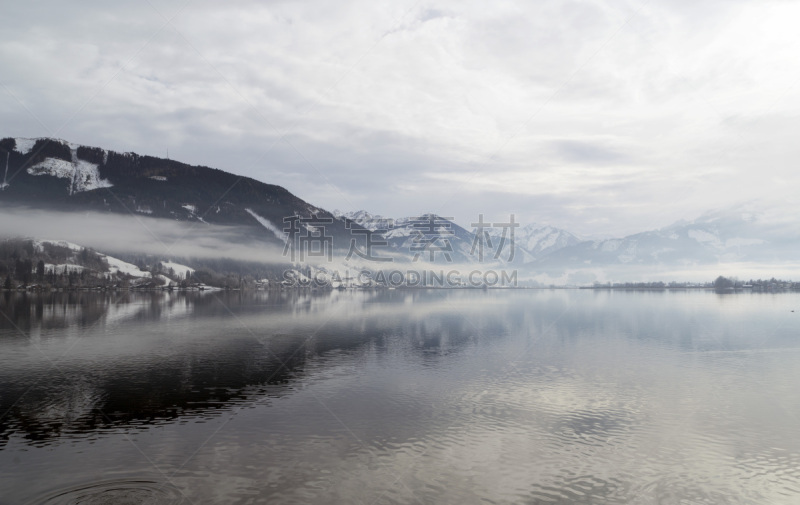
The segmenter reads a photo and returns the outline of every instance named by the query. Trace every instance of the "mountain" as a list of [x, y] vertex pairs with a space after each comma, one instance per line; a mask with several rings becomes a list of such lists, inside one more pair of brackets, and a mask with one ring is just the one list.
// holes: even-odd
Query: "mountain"
[[477, 258], [473, 250], [474, 234], [448, 219], [432, 213], [427, 213], [416, 216], [397, 218], [388, 218], [370, 213], [363, 210], [346, 213], [336, 210], [334, 215], [348, 222], [373, 232], [373, 242], [380, 244], [374, 250], [378, 252], [385, 250], [391, 253], [395, 259], [403, 261], [418, 261], [441, 264], [454, 263], [474, 263]]
[[333, 211], [333, 215], [340, 219], [346, 219], [355, 223], [366, 229], [373, 231], [380, 229], [384, 229], [387, 230], [394, 225], [395, 220], [392, 218], [388, 218], [378, 215], [372, 214], [367, 211], [363, 210], [348, 212], [345, 213], [337, 209]]
[[0, 142], [0, 163], [4, 164], [4, 176], [0, 192], [0, 204], [11, 204], [70, 211], [97, 211], [239, 227], [241, 240], [255, 239], [274, 244], [283, 244], [285, 238], [281, 235], [290, 216], [300, 216], [306, 219], [319, 218], [330, 233], [335, 247], [346, 248], [349, 244], [343, 221], [335, 218], [329, 212], [306, 202], [281, 187], [205, 166], [192, 166], [173, 160], [84, 146], [50, 138], [30, 139], [3, 138]]
[[[591, 275], [574, 278], [589, 279], [598, 272], [613, 273], [638, 271], [646, 273], [735, 263], [770, 264], [795, 262], [800, 245], [800, 228], [794, 215], [766, 202], [750, 203], [707, 213], [691, 221], [681, 221], [663, 228], [611, 239], [583, 240], [568, 231], [551, 226], [527, 223], [515, 228], [512, 240], [509, 227], [495, 224], [467, 229], [449, 219], [430, 213], [393, 219], [361, 211], [333, 214], [302, 200], [281, 187], [208, 167], [187, 165], [178, 161], [73, 144], [62, 140], [6, 138], [0, 140], [0, 206], [24, 208], [82, 212], [91, 211], [100, 215], [134, 215], [138, 221], [156, 217], [174, 223], [188, 223], [187, 231], [200, 238], [220, 229], [226, 230], [203, 257], [231, 257], [236, 245], [258, 244], [246, 261], [269, 263], [312, 263], [324, 254], [286, 257], [285, 240], [312, 239], [333, 250], [334, 261], [324, 268], [395, 268], [380, 260], [389, 258], [404, 269], [429, 264], [519, 270], [520, 277], [546, 275], [559, 279], [568, 272], [591, 271]], [[261, 245], [271, 245], [277, 252], [267, 260]], [[183, 251], [184, 258], [194, 253]]]
[[[524, 251], [527, 255], [525, 263], [547, 256], [567, 247], [575, 245], [582, 241], [577, 236], [565, 230], [547, 225], [541, 225], [534, 223], [530, 223], [515, 229], [514, 234], [514, 246]], [[495, 227], [489, 231], [491, 236], [502, 239], [502, 229]], [[509, 233], [506, 233], [506, 238], [510, 237]]]
[[[493, 223], [481, 230], [484, 234], [479, 236], [477, 227], [469, 231], [452, 221], [434, 214], [425, 214], [414, 217], [392, 218], [372, 214], [363, 210], [345, 213], [337, 210], [334, 215], [347, 219], [367, 229], [378, 232], [384, 238], [396, 249], [411, 249], [415, 246], [414, 238], [421, 232], [430, 232], [440, 239], [446, 239], [450, 242], [454, 256], [463, 262], [471, 262], [480, 261], [479, 240], [483, 238], [484, 254], [484, 261], [497, 260], [506, 261], [511, 257], [511, 263], [518, 265], [531, 262], [570, 246], [580, 243], [580, 239], [568, 231], [551, 226], [532, 223], [515, 227], [512, 238], [511, 228]], [[430, 226], [432, 218], [435, 224]]]
[[786, 214], [768, 204], [753, 202], [725, 209], [708, 212], [694, 220], [678, 222], [660, 229], [634, 234], [621, 238], [580, 242], [561, 249], [557, 255], [550, 255], [535, 262], [534, 267], [543, 270], [555, 268], [630, 266], [675, 266], [684, 267], [741, 262], [746, 263], [775, 263], [796, 261], [796, 253], [800, 246], [800, 225]]
[[66, 241], [11, 239], [0, 240], [0, 271], [8, 275], [13, 272], [18, 281], [24, 285], [32, 283], [46, 283], [58, 287], [66, 287], [80, 284], [104, 287], [124, 284], [132, 287], [149, 283], [156, 285], [167, 285], [189, 278], [196, 270], [192, 268], [172, 261], [158, 262], [149, 269], [97, 251]]
[[[568, 231], [551, 226], [531, 223], [515, 228], [513, 237], [514, 259], [511, 263], [525, 274], [534, 275], [542, 273], [559, 275], [566, 270], [604, 269], [610, 272], [634, 271], [641, 267], [645, 269], [685, 269], [700, 266], [740, 263], [767, 264], [795, 262], [800, 245], [800, 225], [790, 212], [770, 202], [750, 202], [728, 208], [708, 212], [691, 221], [679, 221], [663, 228], [641, 232], [622, 237], [597, 240], [583, 240]], [[411, 238], [417, 231], [413, 226], [420, 218], [391, 219], [359, 211], [340, 215], [367, 228], [375, 230], [397, 247], [409, 247], [412, 243]], [[446, 219], [439, 231], [452, 230], [455, 236], [450, 238], [456, 251], [461, 253], [460, 258], [476, 262], [475, 248], [477, 228], [469, 231]], [[508, 229], [496, 226], [486, 227], [486, 257], [494, 258], [497, 247], [504, 247], [500, 259], [507, 259], [511, 237]]]

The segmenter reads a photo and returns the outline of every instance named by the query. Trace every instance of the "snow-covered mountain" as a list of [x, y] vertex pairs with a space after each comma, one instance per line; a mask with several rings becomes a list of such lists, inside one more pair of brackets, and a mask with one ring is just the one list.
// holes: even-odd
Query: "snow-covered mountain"
[[387, 230], [394, 225], [395, 219], [373, 214], [363, 210], [348, 212], [343, 212], [337, 209], [333, 211], [333, 215], [339, 219], [347, 219], [357, 224], [366, 229], [373, 231], [380, 229]]
[[542, 226], [532, 224], [522, 227], [518, 233], [517, 243], [536, 257], [542, 257], [564, 248], [577, 244], [581, 241], [577, 236], [565, 230], [547, 225]]
[[[577, 236], [565, 230], [547, 225], [542, 225], [535, 223], [530, 223], [519, 227], [514, 230], [514, 239], [515, 247], [520, 248], [530, 256], [529, 261], [541, 258], [567, 247], [575, 245], [582, 242]], [[503, 229], [493, 228], [489, 232], [491, 236], [498, 238], [502, 238]], [[506, 238], [510, 238], [510, 234], [506, 232]]]
[[634, 234], [621, 238], [581, 242], [564, 248], [558, 254], [545, 257], [536, 263], [538, 268], [637, 265], [688, 266], [740, 262], [758, 262], [762, 263], [796, 261], [800, 245], [800, 224], [779, 211], [772, 209], [768, 205], [750, 204], [709, 212], [691, 221], [680, 221], [660, 229]]
[[[666, 227], [617, 238], [583, 240], [568, 231], [554, 227], [532, 223], [521, 226], [514, 231], [516, 257], [513, 263], [523, 277], [545, 274], [555, 278], [592, 280], [598, 275], [603, 278], [636, 278], [657, 272], [682, 271], [702, 271], [727, 265], [751, 265], [754, 269], [766, 265], [789, 265], [797, 262], [797, 255], [800, 250], [800, 222], [794, 217], [797, 213], [771, 202], [749, 202], [749, 203], [708, 212], [691, 221], [680, 221]], [[388, 221], [395, 227], [385, 235], [409, 236], [414, 230], [408, 226], [408, 219], [392, 220], [361, 211], [342, 215], [367, 227], [374, 222], [385, 228]], [[462, 228], [464, 254], [475, 262], [475, 234], [478, 230], [467, 231]], [[499, 246], [503, 232], [500, 228], [493, 227], [486, 230], [494, 248]], [[511, 235], [505, 230], [507, 241]]]
[[448, 219], [432, 213], [427, 213], [415, 216], [396, 218], [388, 218], [361, 210], [345, 213], [334, 211], [335, 216], [345, 221], [350, 226], [354, 224], [370, 231], [377, 235], [373, 241], [385, 244], [374, 249], [377, 253], [384, 247], [397, 258], [399, 256], [410, 261], [426, 261], [436, 263], [471, 263], [477, 261], [473, 250], [474, 234]]
[[[378, 232], [393, 244], [396, 249], [404, 248], [409, 249], [415, 245], [414, 238], [422, 232], [434, 232], [441, 238], [449, 240], [460, 258], [475, 262], [480, 260], [479, 242], [483, 242], [483, 259], [511, 259], [513, 264], [527, 263], [551, 254], [559, 250], [579, 243], [580, 239], [568, 231], [551, 226], [532, 223], [519, 226], [514, 228], [512, 237], [511, 227], [489, 226], [479, 231], [476, 227], [469, 231], [450, 220], [431, 214], [393, 219], [360, 210], [346, 213], [334, 210], [334, 215], [343, 219], [347, 219], [367, 229]], [[510, 252], [513, 244], [514, 253]]]

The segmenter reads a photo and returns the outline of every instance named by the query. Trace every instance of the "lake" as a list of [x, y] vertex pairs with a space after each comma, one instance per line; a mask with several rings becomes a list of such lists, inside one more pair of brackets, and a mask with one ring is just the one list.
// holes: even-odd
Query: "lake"
[[0, 294], [0, 504], [342, 503], [372, 505], [396, 503], [655, 504], [800, 504], [800, 294], [574, 290], [401, 290], [309, 292], [281, 292]]

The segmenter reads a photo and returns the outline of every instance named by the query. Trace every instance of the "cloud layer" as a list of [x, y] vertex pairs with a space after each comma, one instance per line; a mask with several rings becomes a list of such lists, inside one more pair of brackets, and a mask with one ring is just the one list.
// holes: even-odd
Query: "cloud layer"
[[623, 234], [657, 227], [715, 208], [758, 197], [786, 197], [800, 182], [792, 163], [800, 153], [792, 135], [800, 106], [796, 85], [800, 71], [795, 63], [800, 35], [793, 26], [800, 9], [794, 2], [561, 1], [486, 3], [468, 2], [238, 2], [233, 5], [194, 0], [176, 2], [84, 2], [78, 7], [58, 2], [20, 2], [4, 7], [6, 26], [0, 36], [0, 67], [4, 69], [0, 94], [3, 136], [55, 136], [79, 143], [172, 158], [212, 166], [284, 186], [301, 197], [323, 207], [403, 216], [431, 210], [467, 223], [481, 213], [498, 218], [513, 212], [523, 221], [546, 222], [581, 233]]

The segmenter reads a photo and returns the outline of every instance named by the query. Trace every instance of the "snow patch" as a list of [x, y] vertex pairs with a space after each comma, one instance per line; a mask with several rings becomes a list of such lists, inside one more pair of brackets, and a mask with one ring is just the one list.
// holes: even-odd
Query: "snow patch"
[[86, 268], [80, 265], [68, 264], [58, 264], [44, 263], [44, 271], [48, 272], [52, 271], [54, 274], [59, 275], [63, 273], [65, 274], [69, 274], [69, 272], [80, 272], [86, 269]]
[[21, 154], [25, 155], [29, 153], [32, 149], [36, 143], [36, 139], [20, 138], [15, 138], [15, 150]]
[[244, 209], [253, 217], [263, 226], [268, 230], [274, 234], [279, 240], [285, 240], [285, 237], [283, 231], [275, 226], [275, 225], [265, 218], [262, 217], [250, 209]]
[[88, 191], [101, 188], [106, 188], [114, 186], [109, 181], [101, 178], [98, 169], [98, 165], [82, 160], [78, 160], [76, 164], [76, 172], [73, 185], [75, 192], [79, 192]]
[[163, 176], [150, 176], [149, 178], [153, 180], [160, 181], [167, 181], [167, 177]]
[[151, 273], [142, 271], [136, 266], [113, 257], [101, 254], [98, 255], [107, 262], [109, 266], [109, 271], [113, 274], [121, 273], [129, 275], [133, 277], [143, 278], [146, 277], [151, 277]]
[[69, 161], [53, 158], [47, 158], [42, 162], [28, 168], [27, 171], [30, 175], [49, 175], [60, 178], [67, 178], [72, 179], [75, 169], [74, 165]]
[[166, 269], [172, 269], [175, 273], [177, 275], [184, 279], [186, 278], [187, 272], [194, 273], [195, 269], [187, 266], [169, 261], [162, 261], [161, 264]]
[[347, 219], [354, 222], [360, 226], [371, 231], [392, 229], [397, 224], [405, 224], [408, 222], [408, 218], [399, 220], [397, 223], [392, 219], [378, 215], [374, 215], [366, 211], [362, 210], [353, 212], [343, 213], [337, 210], [338, 211], [334, 211], [334, 216], [342, 220]]
[[391, 238], [404, 237], [409, 237], [416, 231], [408, 227], [401, 227], [392, 229], [382, 235], [387, 239]]
[[195, 205], [189, 204], [185, 204], [181, 206], [183, 208], [190, 212], [192, 214], [196, 214], [197, 209]]
[[27, 169], [28, 174], [36, 176], [43, 175], [48, 175], [69, 180], [70, 184], [69, 188], [70, 194], [113, 186], [110, 182], [101, 178], [98, 169], [98, 165], [83, 160], [79, 160], [73, 155], [73, 161], [69, 161], [53, 158], [47, 158], [43, 161]]

